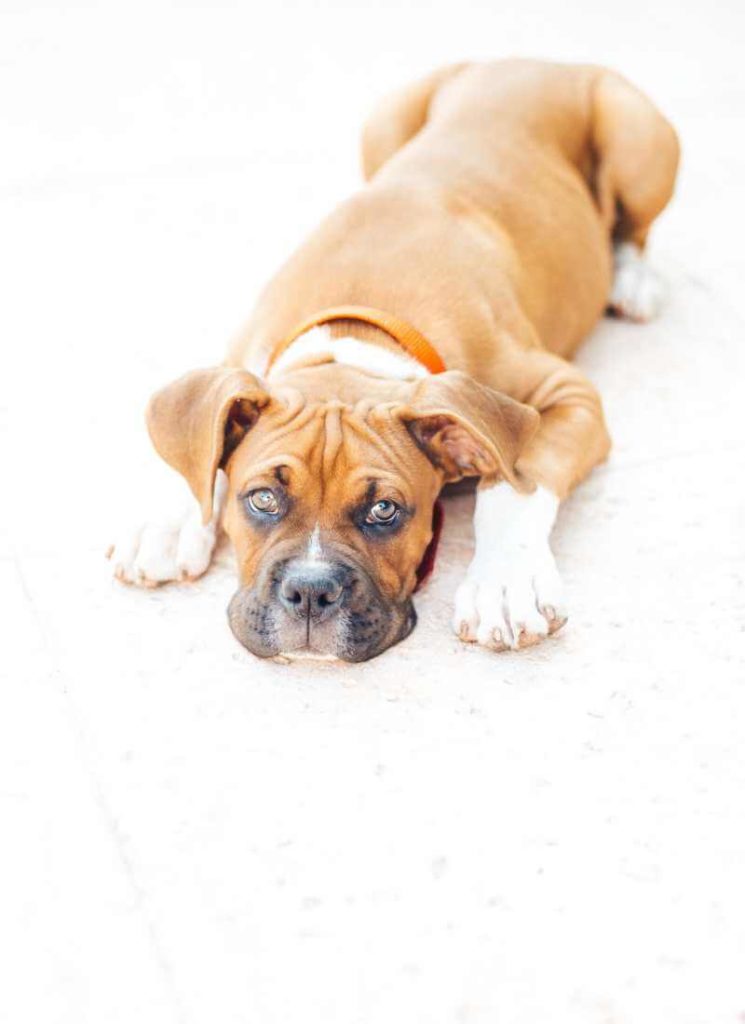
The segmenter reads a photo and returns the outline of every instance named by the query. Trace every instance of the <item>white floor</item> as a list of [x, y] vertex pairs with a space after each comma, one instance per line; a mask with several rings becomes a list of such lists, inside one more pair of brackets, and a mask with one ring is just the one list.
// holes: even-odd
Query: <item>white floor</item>
[[[0, 1022], [17, 1024], [736, 1024], [745, 1015], [745, 569], [743, 232], [745, 163], [742, 5], [698, 2], [482, 5], [477, 2], [345, 5], [47, 5], [4, 1], [0, 18], [0, 221], [1, 331], [0, 418], [4, 475], [0, 545], [3, 635], [0, 704]], [[438, 574], [418, 602], [421, 624], [407, 643], [366, 666], [306, 668], [257, 662], [234, 643], [224, 619], [233, 580], [228, 551], [208, 578], [193, 587], [142, 594], [110, 583], [102, 551], [137, 489], [144, 399], [153, 388], [183, 370], [217, 360], [264, 278], [329, 206], [355, 186], [358, 124], [378, 93], [431, 66], [454, 58], [514, 52], [615, 64], [651, 92], [680, 128], [685, 155], [678, 197], [653, 238], [652, 257], [671, 282], [668, 307], [654, 326], [602, 323], [580, 359], [604, 394], [615, 443], [613, 457], [566, 505], [554, 538], [573, 613], [563, 636], [530, 653], [494, 656], [460, 644], [449, 632], [450, 599], [470, 550], [469, 498], [450, 502]]]

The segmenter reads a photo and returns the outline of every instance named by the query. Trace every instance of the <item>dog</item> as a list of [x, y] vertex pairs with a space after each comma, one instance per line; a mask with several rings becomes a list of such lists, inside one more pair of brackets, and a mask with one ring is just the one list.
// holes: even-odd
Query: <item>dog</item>
[[443, 68], [381, 102], [364, 128], [361, 153], [366, 185], [329, 215], [264, 288], [250, 320], [220, 366], [188, 373], [153, 396], [146, 414], [154, 449], [186, 480], [196, 502], [185, 513], [146, 523], [119, 537], [110, 552], [114, 574], [123, 581], [148, 586], [201, 576], [210, 563], [220, 524], [235, 548], [240, 584], [227, 610], [233, 633], [248, 650], [261, 657], [303, 652], [353, 661], [370, 659], [406, 637], [416, 623], [412, 597], [421, 561], [432, 538], [433, 509], [442, 487], [468, 476], [479, 479], [474, 515], [475, 554], [455, 595], [453, 625], [460, 639], [498, 651], [525, 648], [556, 632], [567, 621], [561, 583], [548, 541], [559, 504], [610, 451], [600, 395], [569, 359], [607, 307], [635, 321], [648, 320], [657, 310], [662, 288], [642, 256], [651, 225], [673, 194], [679, 154], [676, 132], [645, 96], [618, 74], [598, 67], [511, 60]]

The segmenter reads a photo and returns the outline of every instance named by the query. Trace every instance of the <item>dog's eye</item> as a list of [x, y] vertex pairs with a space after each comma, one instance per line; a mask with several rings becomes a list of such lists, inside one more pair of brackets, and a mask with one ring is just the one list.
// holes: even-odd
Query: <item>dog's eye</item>
[[274, 492], [268, 488], [259, 488], [250, 492], [247, 496], [247, 500], [250, 507], [254, 512], [271, 515], [276, 515], [279, 511], [279, 502]]
[[377, 502], [370, 509], [365, 519], [366, 524], [390, 524], [396, 520], [400, 513], [400, 508], [396, 503], [390, 500], [385, 499]]

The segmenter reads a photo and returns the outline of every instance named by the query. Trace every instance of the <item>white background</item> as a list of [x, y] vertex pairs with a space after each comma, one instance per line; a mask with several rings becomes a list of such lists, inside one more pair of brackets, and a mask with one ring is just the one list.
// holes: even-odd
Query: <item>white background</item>
[[[3, 0], [0, 27], [0, 429], [2, 437], [0, 775], [0, 1022], [18, 1024], [736, 1024], [745, 1012], [745, 728], [743, 466], [745, 87], [741, 2], [492, 2], [47, 5]], [[441, 62], [516, 54], [607, 62], [646, 88], [679, 128], [685, 155], [677, 198], [652, 237], [652, 258], [671, 283], [663, 317], [647, 328], [605, 321], [580, 358], [605, 396], [615, 452], [564, 507], [554, 539], [573, 614], [563, 635], [531, 653], [495, 656], [460, 644], [449, 632], [450, 599], [470, 552], [469, 498], [450, 503], [438, 574], [418, 602], [422, 623], [406, 643], [366, 666], [315, 668], [261, 663], [236, 646], [223, 619], [232, 583], [229, 551], [206, 580], [187, 588], [142, 594], [111, 583], [102, 553], [141, 482], [143, 404], [153, 388], [186, 369], [218, 361], [265, 278], [331, 205], [358, 185], [357, 142], [362, 119], [379, 94]]]

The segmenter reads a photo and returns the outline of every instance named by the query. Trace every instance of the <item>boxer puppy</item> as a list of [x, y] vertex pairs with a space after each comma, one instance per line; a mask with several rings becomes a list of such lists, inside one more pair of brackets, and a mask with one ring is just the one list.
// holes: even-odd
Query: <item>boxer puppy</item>
[[156, 451], [190, 486], [197, 507], [177, 516], [159, 516], [122, 536], [110, 551], [116, 577], [146, 586], [199, 576], [208, 568], [220, 523], [234, 543], [241, 583], [229, 606], [229, 623], [238, 640], [260, 657], [307, 651], [354, 661], [371, 658], [408, 635], [416, 621], [411, 599], [418, 567], [431, 537], [433, 505], [442, 486], [470, 475], [479, 479], [475, 513], [476, 553], [455, 596], [453, 627], [461, 639], [497, 650], [524, 648], [557, 631], [567, 618], [549, 538], [559, 503], [607, 455], [610, 444], [599, 395], [569, 358], [607, 306], [632, 320], [646, 320], [658, 310], [661, 285], [642, 258], [649, 229], [672, 195], [678, 160], [676, 133], [649, 100], [618, 75], [600, 68], [514, 60], [447, 67], [385, 100], [364, 128], [362, 154], [366, 185], [329, 216], [266, 286], [247, 326], [221, 366], [191, 372], [153, 396], [146, 419]]

